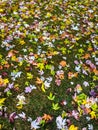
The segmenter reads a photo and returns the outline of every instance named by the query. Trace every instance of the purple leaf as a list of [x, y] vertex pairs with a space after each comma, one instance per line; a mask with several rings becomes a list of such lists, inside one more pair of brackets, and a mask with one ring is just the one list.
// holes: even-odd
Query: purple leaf
[[3, 72], [2, 75], [2, 76], [6, 77], [8, 75], [7, 72]]
[[25, 89], [25, 93], [31, 93], [32, 90], [31, 87], [26, 87]]
[[14, 86], [13, 87], [14, 83], [10, 83], [12, 84], [8, 84], [8, 88], [12, 89]]
[[7, 88], [3, 91], [6, 92], [7, 92], [11, 89]]
[[9, 115], [9, 119], [10, 123], [14, 123], [15, 117], [16, 117], [16, 113], [14, 112]]
[[77, 66], [79, 63], [76, 59], [74, 62]]
[[57, 79], [56, 78], [55, 82], [57, 86], [60, 86], [61, 84], [61, 80]]
[[96, 97], [96, 92], [92, 89], [90, 92], [90, 94], [91, 96]]

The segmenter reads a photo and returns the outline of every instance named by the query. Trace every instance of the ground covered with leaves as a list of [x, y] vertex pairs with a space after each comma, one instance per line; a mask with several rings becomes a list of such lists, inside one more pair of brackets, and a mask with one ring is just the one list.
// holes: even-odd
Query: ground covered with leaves
[[28, 0], [0, 0], [0, 129], [5, 130], [37, 130], [35, 129], [44, 130], [98, 130], [98, 1], [96, 0]]

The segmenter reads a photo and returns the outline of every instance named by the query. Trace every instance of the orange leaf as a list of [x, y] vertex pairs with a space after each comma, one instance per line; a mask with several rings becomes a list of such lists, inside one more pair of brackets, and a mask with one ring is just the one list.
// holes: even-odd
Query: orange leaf
[[44, 41], [44, 38], [42, 36], [38, 39], [42, 42]]
[[77, 77], [78, 75], [77, 71], [75, 74], [74, 72], [74, 77]]
[[14, 56], [13, 50], [12, 52], [11, 50], [8, 54], [8, 57], [10, 57]]
[[95, 69], [92, 71], [96, 74], [94, 75], [98, 75], [98, 70], [96, 69]]
[[73, 77], [73, 73], [72, 72], [68, 72], [68, 79], [71, 79]]
[[44, 82], [39, 78], [37, 77], [36, 83], [38, 84], [42, 84]]
[[10, 66], [8, 63], [4, 65], [5, 68], [9, 68]]
[[45, 116], [41, 117], [46, 121], [52, 120], [52, 117], [50, 115], [46, 114], [43, 115]]
[[88, 51], [93, 51], [93, 49], [94, 48], [90, 47], [89, 46]]
[[64, 67], [66, 66], [66, 61], [61, 61], [60, 64], [63, 68]]
[[90, 54], [88, 53], [86, 54], [81, 58], [87, 59], [90, 58]]
[[70, 72], [68, 72], [68, 79], [72, 79], [73, 77], [77, 77], [78, 75], [77, 71], [76, 73]]
[[84, 110], [86, 114], [90, 113], [91, 111], [91, 109], [89, 108], [85, 108]]
[[33, 57], [38, 58], [38, 55], [36, 54], [33, 55], [35, 56]]
[[2, 86], [4, 82], [2, 78], [0, 78], [0, 86]]
[[53, 21], [56, 21], [57, 19], [57, 17], [56, 16], [52, 16]]
[[0, 65], [0, 70], [4, 69], [2, 68], [4, 67]]
[[60, 79], [64, 79], [64, 74], [60, 74], [59, 77]]
[[50, 39], [52, 40], [57, 38], [56, 37], [55, 35], [50, 35]]
[[64, 39], [66, 36], [66, 32], [64, 32], [61, 34], [61, 38]]

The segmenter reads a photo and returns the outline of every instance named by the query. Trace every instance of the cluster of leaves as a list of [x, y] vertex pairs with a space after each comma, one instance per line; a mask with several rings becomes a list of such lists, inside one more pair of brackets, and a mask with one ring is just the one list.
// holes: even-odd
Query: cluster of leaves
[[14, 129], [15, 130], [31, 130], [29, 129], [54, 130], [58, 129], [61, 130], [98, 130], [98, 82], [98, 27], [97, 0], [77, 0], [27, 0], [1, 0], [0, 3], [0, 129], [10, 130]]

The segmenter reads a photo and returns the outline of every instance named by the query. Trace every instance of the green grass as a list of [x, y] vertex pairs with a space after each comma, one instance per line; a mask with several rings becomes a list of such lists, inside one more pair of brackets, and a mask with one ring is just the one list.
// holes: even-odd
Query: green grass
[[[73, 97], [75, 93], [77, 97], [82, 93], [86, 94], [87, 98], [93, 99], [96, 105], [98, 103], [96, 100], [98, 97], [98, 85], [97, 80], [98, 72], [98, 65], [96, 64], [95, 57], [98, 58], [98, 45], [97, 16], [97, 1], [93, 2], [88, 0], [84, 1], [68, 0], [68, 3], [61, 0], [48, 1], [36, 0], [34, 4], [30, 3], [30, 1], [27, 2], [23, 0], [19, 1], [15, 1], [13, 0], [11, 5], [9, 6], [10, 3], [6, 2], [1, 2], [0, 7], [1, 18], [0, 25], [6, 24], [5, 28], [0, 30], [0, 68], [1, 66], [0, 74], [0, 102], [4, 98], [6, 98], [4, 104], [0, 103], [0, 112], [4, 114], [0, 114], [0, 130], [13, 130], [14, 127], [17, 130], [31, 130], [31, 123], [27, 119], [31, 116], [32, 121], [40, 117], [42, 118], [44, 114], [50, 115], [53, 119], [48, 121], [50, 122], [45, 121], [45, 126], [40, 126], [39, 130], [58, 130], [57, 127], [56, 120], [58, 116], [62, 116], [63, 119], [68, 119], [72, 123], [66, 124], [69, 130], [77, 130], [77, 129], [70, 129], [71, 125], [77, 126], [79, 130], [82, 130], [85, 126], [88, 130], [88, 124], [93, 124], [93, 130], [98, 130], [98, 107], [94, 110], [91, 108], [93, 103], [90, 104], [90, 112], [85, 114], [84, 108], [82, 114], [79, 112], [79, 108], [83, 108], [83, 100], [80, 106], [78, 103], [79, 100], [75, 101]], [[12, 122], [9, 121], [10, 116], [14, 111], [17, 115], [23, 112], [27, 115], [25, 120], [20, 117]], [[69, 72], [76, 73], [75, 67], [76, 67], [75, 61], [76, 59], [81, 67], [80, 71], [76, 77], [68, 77]], [[22, 108], [18, 109], [17, 106], [19, 100], [17, 98], [18, 95], [24, 95], [26, 104], [23, 104]], [[32, 90], [32, 93], [25, 93], [25, 88], [30, 85], [35, 85], [37, 90]], [[13, 81], [11, 74], [14, 71], [23, 73]], [[2, 47], [3, 41], [7, 40], [7, 36], [12, 36], [13, 40], [8, 43], [9, 44]], [[94, 69], [85, 63], [89, 59], [93, 65], [94, 64], [96, 68], [96, 74]], [[49, 88], [45, 86], [45, 82], [51, 76], [52, 80]], [[9, 92], [4, 92], [10, 83], [14, 83], [13, 88], [8, 91]], [[73, 110], [77, 111], [79, 115], [78, 119], [71, 115]], [[15, 39], [15, 34], [12, 33], [17, 31], [16, 30], [20, 31], [22, 34]], [[55, 97], [53, 101], [49, 100], [48, 97], [51, 92]], [[53, 110], [53, 103], [55, 104], [57, 103], [60, 108], [57, 110]], [[66, 61], [67, 66], [61, 67], [60, 65], [60, 61]], [[79, 83], [82, 89], [78, 94], [76, 85]], [[63, 78], [60, 79], [60, 74], [56, 73], [61, 70], [64, 72]], [[96, 112], [96, 117], [92, 119], [90, 113], [92, 111]], [[95, 90], [96, 94], [95, 96], [91, 96], [90, 93], [91, 89]], [[44, 78], [43, 83], [38, 84], [36, 81], [38, 79]], [[76, 25], [79, 24], [79, 29], [77, 30], [72, 29], [72, 25], [78, 26]], [[33, 74], [33, 78], [29, 79], [28, 80], [27, 73]], [[61, 80], [61, 84], [58, 86], [55, 81], [56, 79]], [[89, 85], [86, 87], [83, 85], [84, 81], [88, 81]], [[30, 60], [30, 54], [34, 58], [33, 63], [29, 62]], [[86, 70], [88, 75], [83, 74], [81, 70]], [[23, 58], [22, 64], [20, 65], [19, 58]], [[24, 6], [20, 8], [19, 5], [22, 1]], [[67, 102], [67, 105], [62, 105], [63, 100]], [[91, 57], [83, 58], [87, 53]], [[8, 79], [8, 83], [3, 84], [5, 79]], [[25, 45], [21, 45], [20, 41], [24, 41]], [[44, 72], [42, 75], [38, 72], [41, 70]], [[30, 26], [26, 28], [24, 22]], [[66, 114], [63, 118], [62, 114], [64, 111]], [[86, 117], [90, 117], [90, 121], [87, 121]], [[8, 57], [10, 52], [13, 56]], [[93, 12], [91, 13], [89, 12], [90, 8]], [[42, 89], [42, 84], [44, 84], [44, 89]], [[11, 24], [15, 27], [10, 28]], [[7, 63], [10, 67], [6, 68]], [[14, 11], [19, 13], [15, 14], [13, 13]], [[40, 28], [40, 31], [37, 31], [37, 28]], [[47, 68], [47, 65], [50, 65], [50, 68]], [[3, 75], [6, 71], [7, 75]], [[24, 14], [29, 12], [29, 15]], [[8, 51], [7, 48], [9, 46], [10, 48]], [[1, 80], [4, 80], [2, 85]], [[19, 28], [16, 26], [20, 24]], [[41, 65], [44, 67], [37, 67]], [[24, 7], [28, 8], [23, 10]], [[50, 42], [52, 46], [49, 46]], [[16, 47], [11, 48], [14, 45]], [[40, 50], [40, 53], [37, 51]], [[32, 26], [34, 27], [32, 30]], [[65, 32], [65, 34], [61, 34]], [[46, 45], [44, 44], [49, 43]], [[72, 41], [75, 40], [75, 42]]]

